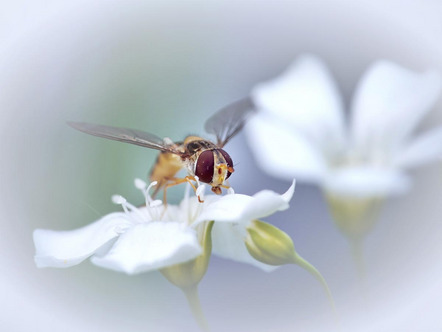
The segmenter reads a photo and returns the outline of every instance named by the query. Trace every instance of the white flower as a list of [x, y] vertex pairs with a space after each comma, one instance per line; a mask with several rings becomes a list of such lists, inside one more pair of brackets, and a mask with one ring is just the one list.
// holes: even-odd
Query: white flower
[[288, 208], [295, 189], [295, 181], [293, 181], [291, 186], [285, 193], [281, 195], [269, 190], [263, 190], [252, 196], [237, 194], [232, 194], [221, 197], [213, 195], [206, 197], [213, 199], [208, 204], [203, 213], [199, 216], [200, 220], [215, 220], [212, 232], [212, 239], [213, 253], [221, 257], [237, 261], [254, 265], [266, 271], [271, 271], [277, 268], [277, 267], [262, 263], [251, 256], [244, 242], [247, 235], [247, 226], [254, 220], [266, 217], [278, 211], [284, 210]]
[[404, 170], [438, 159], [442, 154], [442, 126], [414, 138], [412, 134], [419, 122], [437, 101], [441, 88], [441, 76], [434, 72], [415, 73], [390, 62], [379, 61], [372, 65], [362, 78], [354, 95], [350, 117], [346, 119], [342, 100], [335, 83], [326, 67], [318, 58], [311, 56], [302, 56], [293, 63], [286, 72], [274, 80], [260, 84], [253, 89], [252, 98], [259, 111], [257, 116], [250, 120], [246, 127], [246, 134], [258, 162], [265, 171], [272, 175], [285, 179], [293, 178], [316, 183], [329, 193], [344, 196], [358, 197], [381, 196], [404, 192], [409, 188], [410, 182]]
[[[270, 191], [262, 191], [253, 196], [234, 194], [223, 196], [211, 195], [204, 198], [204, 203], [199, 203], [197, 197], [189, 197], [188, 193], [179, 206], [173, 205], [164, 206], [160, 200], [153, 201], [148, 193], [153, 183], [147, 188], [142, 180], [137, 179], [135, 183], [145, 197], [146, 205], [138, 208], [130, 204], [122, 196], [114, 196], [112, 201], [123, 206], [124, 213], [112, 213], [85, 227], [70, 231], [34, 230], [34, 241], [36, 249], [35, 262], [38, 267], [69, 267], [80, 263], [91, 256], [91, 262], [99, 266], [132, 274], [159, 269], [194, 259], [203, 252], [198, 240], [196, 226], [203, 222], [215, 220], [215, 226], [212, 232], [214, 252], [224, 257], [250, 263], [265, 269], [274, 268], [257, 261], [248, 254], [244, 241], [245, 235], [245, 228], [252, 220], [270, 215], [276, 211], [286, 209], [294, 191], [294, 183], [285, 194], [280, 195]], [[200, 196], [205, 193], [201, 185], [197, 190]]]

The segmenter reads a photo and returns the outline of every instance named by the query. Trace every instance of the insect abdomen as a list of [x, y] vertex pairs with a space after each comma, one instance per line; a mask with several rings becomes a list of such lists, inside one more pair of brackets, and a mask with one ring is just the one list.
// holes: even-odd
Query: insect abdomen
[[151, 171], [150, 176], [150, 181], [158, 181], [158, 188], [162, 187], [166, 183], [168, 179], [170, 179], [174, 177], [176, 173], [184, 167], [183, 161], [182, 161], [181, 157], [175, 154], [167, 152], [161, 152], [158, 156], [156, 162]]

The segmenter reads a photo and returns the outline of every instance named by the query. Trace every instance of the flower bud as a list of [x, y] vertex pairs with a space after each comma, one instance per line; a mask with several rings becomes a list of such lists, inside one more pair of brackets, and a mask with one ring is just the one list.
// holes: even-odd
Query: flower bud
[[203, 249], [203, 253], [196, 258], [190, 261], [178, 264], [161, 269], [160, 272], [172, 283], [183, 290], [193, 288], [198, 284], [205, 274], [207, 270], [212, 250], [212, 246], [211, 231], [213, 227], [214, 221], [204, 222], [197, 226], [198, 239], [200, 244]]
[[292, 239], [283, 231], [272, 225], [258, 220], [253, 220], [247, 228], [247, 236], [245, 242], [248, 252], [257, 260], [269, 265], [277, 265], [292, 264], [296, 262], [296, 258], [297, 256]]
[[335, 311], [334, 301], [328, 286], [324, 278], [316, 268], [296, 253], [292, 239], [283, 231], [272, 225], [255, 219], [247, 228], [247, 236], [245, 242], [248, 251], [253, 257], [259, 261], [269, 265], [274, 265], [295, 264], [306, 270], [308, 272], [318, 280], [324, 288], [333, 310]]

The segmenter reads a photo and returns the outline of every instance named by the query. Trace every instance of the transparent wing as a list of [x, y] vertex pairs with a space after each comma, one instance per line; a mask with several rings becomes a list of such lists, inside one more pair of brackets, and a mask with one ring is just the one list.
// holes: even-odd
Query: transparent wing
[[207, 120], [205, 124], [205, 129], [207, 132], [215, 135], [217, 139], [217, 145], [222, 148], [226, 143], [242, 129], [247, 119], [254, 111], [254, 106], [250, 98], [246, 97], [224, 107]]
[[183, 152], [179, 151], [175, 146], [166, 144], [164, 140], [155, 135], [145, 132], [137, 130], [125, 128], [121, 128], [101, 125], [79, 122], [68, 122], [69, 125], [75, 129], [88, 134], [104, 138], [132, 144], [153, 149], [159, 150], [176, 154], [183, 155]]

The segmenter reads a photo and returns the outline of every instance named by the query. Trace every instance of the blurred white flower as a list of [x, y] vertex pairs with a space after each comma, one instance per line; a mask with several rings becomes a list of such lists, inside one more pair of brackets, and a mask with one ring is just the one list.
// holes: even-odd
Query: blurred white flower
[[273, 80], [257, 85], [252, 92], [253, 101], [260, 112], [246, 125], [246, 134], [259, 164], [269, 174], [284, 179], [296, 178], [302, 181], [317, 183], [329, 194], [346, 197], [377, 197], [404, 192], [410, 187], [410, 180], [403, 170], [439, 159], [442, 154], [442, 126], [416, 137], [411, 136], [418, 124], [439, 98], [441, 87], [441, 76], [435, 72], [416, 73], [387, 61], [379, 61], [373, 64], [363, 76], [356, 90], [351, 107], [351, 117], [346, 119], [342, 100], [335, 83], [323, 62], [314, 56], [305, 55], [299, 58], [280, 76]]
[[[212, 232], [213, 242], [213, 251], [224, 257], [252, 264], [268, 270], [273, 268], [254, 259], [247, 251], [245, 244], [245, 228], [252, 220], [270, 215], [277, 211], [286, 209], [294, 191], [294, 184], [282, 195], [266, 190], [259, 192], [253, 196], [234, 194], [223, 196], [211, 195], [204, 198], [204, 203], [199, 203], [197, 197], [189, 197], [188, 190], [181, 204], [164, 206], [160, 200], [153, 200], [148, 193], [154, 182], [148, 188], [142, 180], [137, 179], [134, 185], [143, 192], [146, 203], [144, 207], [135, 207], [120, 196], [113, 196], [113, 201], [123, 207], [125, 213], [112, 213], [85, 227], [70, 231], [55, 231], [38, 229], [34, 231], [34, 241], [36, 249], [35, 262], [38, 267], [69, 267], [80, 263], [91, 256], [91, 262], [99, 266], [132, 274], [159, 269], [192, 260], [203, 252], [197, 236], [197, 226], [206, 221], [216, 221]], [[204, 184], [196, 190], [201, 197], [204, 193]]]

